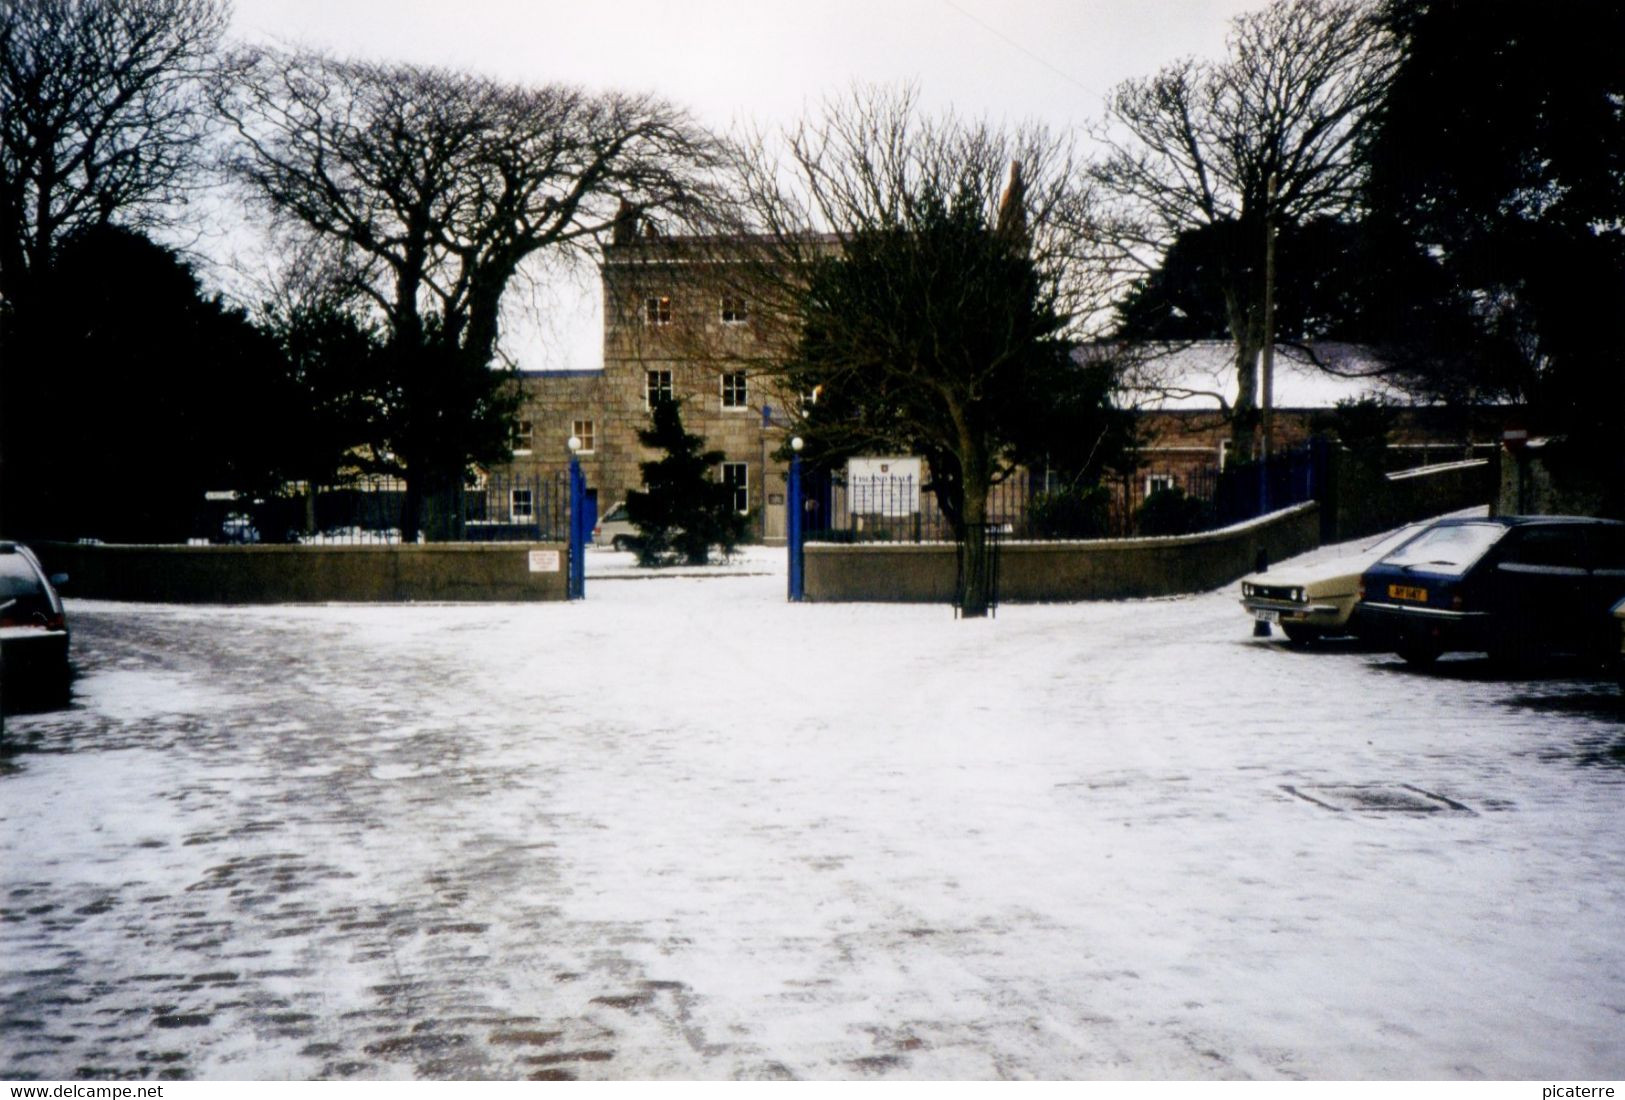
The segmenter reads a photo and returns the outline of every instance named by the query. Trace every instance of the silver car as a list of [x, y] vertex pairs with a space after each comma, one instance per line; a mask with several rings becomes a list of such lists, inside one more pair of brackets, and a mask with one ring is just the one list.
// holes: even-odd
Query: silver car
[[602, 547], [608, 546], [617, 551], [634, 549], [638, 535], [637, 528], [629, 521], [625, 502], [617, 502], [600, 519], [593, 529], [592, 541], [595, 546]]

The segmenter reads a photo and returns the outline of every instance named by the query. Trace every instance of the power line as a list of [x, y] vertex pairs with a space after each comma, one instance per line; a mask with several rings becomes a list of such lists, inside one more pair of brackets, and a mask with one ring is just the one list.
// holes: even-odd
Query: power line
[[952, 0], [941, 0], [944, 4], [965, 18], [1001, 40], [1011, 47], [1092, 96], [1098, 95], [1097, 91], [1087, 86], [1073, 76], [995, 27], [968, 11]]

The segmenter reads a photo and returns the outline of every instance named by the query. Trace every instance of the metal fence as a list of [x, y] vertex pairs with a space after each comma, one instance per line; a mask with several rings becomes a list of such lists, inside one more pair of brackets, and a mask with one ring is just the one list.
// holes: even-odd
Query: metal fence
[[[994, 486], [990, 492], [986, 519], [989, 530], [1003, 541], [1102, 538], [1191, 533], [1223, 527], [1301, 502], [1323, 498], [1327, 485], [1327, 451], [1318, 442], [1256, 462], [1164, 472], [1141, 470], [1120, 480], [1081, 491], [1063, 488], [1022, 472]], [[929, 483], [906, 477], [850, 478], [813, 472], [806, 475], [803, 530], [806, 542], [954, 542], [958, 534]], [[1175, 492], [1148, 495], [1139, 491], [1143, 486], [1167, 487]]]
[[[273, 497], [251, 498], [233, 494], [210, 494], [194, 519], [192, 541], [216, 544], [272, 543], [317, 545], [398, 544], [407, 526], [408, 487], [402, 479], [379, 477], [339, 486], [319, 487], [312, 491], [299, 486]], [[532, 477], [483, 477], [451, 490], [421, 494], [418, 511], [418, 542], [501, 542], [566, 541], [568, 534], [569, 490], [565, 475]]]
[[[809, 474], [804, 487], [804, 538], [810, 542], [951, 542], [957, 539], [954, 526], [929, 483], [910, 477], [882, 476], [848, 479], [839, 475]], [[1025, 476], [993, 485], [988, 501], [987, 523], [1007, 537], [1026, 537], [1034, 491]]]

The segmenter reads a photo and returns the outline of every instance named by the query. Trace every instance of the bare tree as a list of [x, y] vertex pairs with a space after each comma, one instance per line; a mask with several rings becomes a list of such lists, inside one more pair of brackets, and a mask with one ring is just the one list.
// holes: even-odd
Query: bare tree
[[[520, 87], [442, 69], [337, 60], [318, 55], [262, 52], [242, 58], [241, 73], [220, 103], [241, 138], [230, 166], [281, 222], [333, 254], [332, 269], [351, 271], [356, 290], [373, 301], [386, 325], [389, 350], [405, 388], [403, 407], [411, 411], [393, 447], [404, 463], [411, 501], [426, 482], [448, 482], [486, 450], [507, 447], [500, 404], [480, 392], [482, 378], [492, 386], [504, 293], [529, 259], [540, 253], [588, 248], [610, 229], [622, 201], [678, 222], [701, 215], [711, 204], [709, 173], [719, 159], [714, 141], [683, 111], [653, 96], [589, 93], [568, 86]], [[415, 505], [409, 505], [407, 523], [415, 527]]]
[[958, 602], [967, 618], [986, 614], [989, 596], [982, 569], [990, 489], [1032, 452], [1030, 432], [1069, 392], [1074, 375], [1069, 338], [1097, 312], [1106, 283], [1092, 260], [1093, 208], [1069, 142], [1037, 127], [1003, 130], [986, 124], [923, 116], [910, 91], [859, 90], [774, 140], [759, 135], [743, 145], [738, 165], [742, 237], [728, 247], [753, 261], [733, 268], [746, 272], [784, 337], [757, 366], [790, 393], [818, 392], [818, 400], [793, 406], [814, 460], [902, 450], [928, 459], [931, 488], [960, 535], [967, 563]]
[[69, 234], [118, 219], [128, 226], [154, 220], [193, 183], [210, 110], [202, 85], [215, 66], [215, 51], [229, 15], [225, 0], [0, 0], [0, 293], [15, 303], [29, 276], [45, 271], [59, 242]]
[[1392, 43], [1369, 0], [1277, 0], [1267, 8], [1235, 19], [1225, 60], [1215, 64], [1186, 58], [1150, 77], [1127, 81], [1112, 91], [1100, 136], [1109, 154], [1092, 168], [1093, 178], [1120, 202], [1115, 222], [1123, 255], [1151, 269], [1180, 234], [1209, 229], [1219, 241], [1218, 286], [1233, 347], [1237, 387], [1230, 410], [1237, 453], [1251, 454], [1258, 411], [1257, 361], [1266, 341], [1264, 252], [1270, 228], [1349, 211], [1357, 200], [1363, 172], [1358, 154], [1396, 59]]

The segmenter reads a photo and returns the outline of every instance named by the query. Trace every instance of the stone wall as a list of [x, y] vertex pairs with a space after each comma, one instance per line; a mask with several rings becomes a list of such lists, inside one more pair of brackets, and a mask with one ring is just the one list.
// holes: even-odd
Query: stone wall
[[1597, 469], [1592, 460], [1566, 453], [1557, 441], [1534, 440], [1524, 447], [1501, 451], [1494, 508], [1500, 514], [1604, 516], [1614, 518], [1625, 517], [1625, 450], [1613, 456], [1613, 470]]
[[567, 553], [564, 544], [435, 544], [400, 546], [129, 546], [41, 543], [34, 545], [49, 571], [69, 574], [65, 595], [77, 598], [176, 603], [260, 604], [264, 603], [462, 601], [537, 601], [566, 599]]
[[[1188, 536], [1067, 542], [1010, 543], [1001, 548], [999, 595], [1000, 602], [1050, 602], [1151, 597], [1209, 591], [1253, 571], [1262, 553], [1275, 562], [1319, 546], [1319, 504], [1306, 503], [1273, 515], [1218, 531]], [[807, 600], [821, 602], [951, 602], [956, 574], [956, 553], [953, 544], [894, 544], [832, 545], [810, 544], [806, 549], [805, 591]]]
[[1386, 474], [1364, 465], [1347, 452], [1335, 452], [1332, 497], [1334, 504], [1324, 536], [1325, 541], [1342, 541], [1470, 507], [1490, 504], [1494, 495], [1496, 470], [1487, 458], [1442, 464]]

